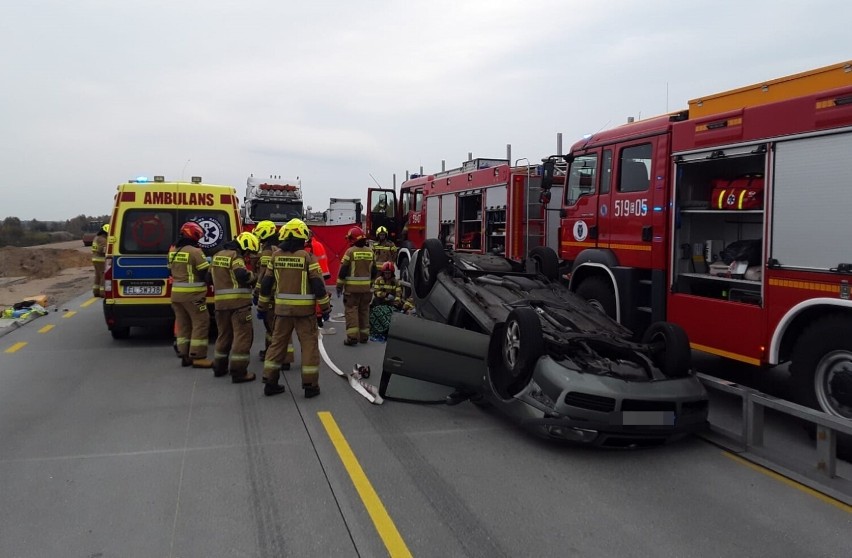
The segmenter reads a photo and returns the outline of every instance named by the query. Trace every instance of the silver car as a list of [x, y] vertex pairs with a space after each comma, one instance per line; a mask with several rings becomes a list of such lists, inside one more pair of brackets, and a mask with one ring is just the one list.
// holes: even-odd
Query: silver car
[[[611, 447], [635, 447], [661, 444], [706, 427], [708, 408], [707, 393], [691, 369], [691, 350], [684, 330], [668, 322], [653, 323], [640, 342], [633, 341], [631, 332], [582, 300], [558, 281], [556, 253], [543, 247], [533, 251], [529, 260], [521, 265], [499, 256], [445, 251], [440, 240], [430, 238], [412, 259], [409, 274], [417, 316], [395, 314], [390, 327], [379, 390], [384, 397], [394, 399], [395, 377], [414, 378], [417, 385], [437, 384], [455, 389], [448, 401], [452, 403], [467, 399], [481, 405], [491, 405], [512, 419], [546, 437]], [[423, 399], [409, 387], [404, 399]]]

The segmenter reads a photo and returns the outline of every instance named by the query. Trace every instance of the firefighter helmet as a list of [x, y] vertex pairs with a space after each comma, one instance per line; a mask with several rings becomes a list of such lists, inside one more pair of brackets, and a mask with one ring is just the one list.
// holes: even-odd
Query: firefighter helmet
[[107, 223], [102, 226], [101, 230], [105, 233], [109, 234], [110, 229], [110, 225]]
[[277, 229], [276, 225], [272, 221], [268, 220], [263, 220], [256, 225], [253, 231], [258, 238], [262, 241], [267, 239], [275, 234]]
[[181, 226], [180, 231], [181, 235], [190, 239], [197, 242], [204, 236], [204, 231], [202, 227], [196, 222], [188, 221]]
[[259, 252], [260, 244], [258, 237], [251, 232], [242, 232], [236, 237], [236, 241], [241, 248], [243, 251]]
[[309, 233], [307, 225], [302, 220], [294, 218], [282, 226], [279, 232], [279, 240], [283, 241], [291, 237], [306, 241], [309, 237]]
[[381, 267], [381, 271], [383, 274], [387, 273], [394, 274], [395, 272], [395, 267], [393, 263], [394, 262], [388, 261], [384, 263], [383, 263]]
[[353, 244], [359, 240], [366, 239], [365, 235], [363, 231], [360, 227], [355, 226], [355, 227], [350, 228], [346, 235], [346, 239]]
[[376, 234], [377, 236], [383, 234], [387, 235], [388, 233], [388, 231], [386, 227], [385, 226], [381, 226], [376, 229]]

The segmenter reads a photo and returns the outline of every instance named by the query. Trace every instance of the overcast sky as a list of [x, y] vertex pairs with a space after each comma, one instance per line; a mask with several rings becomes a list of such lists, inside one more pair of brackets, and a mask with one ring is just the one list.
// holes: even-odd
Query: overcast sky
[[307, 205], [326, 210], [331, 197], [364, 199], [374, 177], [384, 187], [401, 184], [407, 170], [431, 172], [460, 165], [470, 151], [476, 157], [503, 158], [510, 143], [513, 157], [536, 161], [556, 151], [556, 135], [561, 131], [565, 150], [584, 134], [687, 106], [689, 99], [852, 59], [852, 3], [840, 1], [538, 0], [316, 0], [296, 3], [289, 0], [6, 0], [0, 16], [0, 215], [50, 220], [109, 213], [116, 185], [135, 176], [161, 174], [171, 181], [201, 175], [205, 182], [234, 185], [242, 197], [247, 176], [301, 176]]

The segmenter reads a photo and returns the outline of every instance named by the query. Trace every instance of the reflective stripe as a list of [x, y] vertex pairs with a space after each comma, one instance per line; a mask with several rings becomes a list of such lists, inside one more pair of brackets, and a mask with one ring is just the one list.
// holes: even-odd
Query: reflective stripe
[[182, 288], [189, 287], [206, 287], [206, 283], [202, 282], [191, 282], [193, 283], [185, 282], [174, 282], [173, 284], [173, 288], [176, 287]]
[[207, 346], [209, 343], [207, 339], [191, 339], [190, 344], [192, 346]]
[[372, 279], [368, 276], [350, 276], [346, 277], [346, 282], [353, 281], [369, 281]]
[[280, 293], [276, 295], [275, 299], [299, 299], [314, 300], [316, 295], [310, 294], [298, 294]]
[[201, 293], [206, 292], [206, 287], [173, 287], [171, 292], [180, 293]]
[[315, 305], [315, 301], [313, 299], [309, 300], [297, 300], [277, 299], [275, 302], [276, 305], [297, 306], [311, 306]]
[[93, 257], [91, 258], [92, 262], [101, 263], [105, 262], [105, 257]]
[[245, 294], [224, 294], [216, 293], [215, 297], [215, 301], [236, 300], [251, 300], [251, 293]]
[[251, 294], [251, 289], [247, 288], [237, 288], [233, 289], [222, 289], [215, 291], [215, 295], [226, 294]]
[[249, 355], [245, 354], [231, 354], [230, 360], [233, 362], [236, 361], [249, 361]]

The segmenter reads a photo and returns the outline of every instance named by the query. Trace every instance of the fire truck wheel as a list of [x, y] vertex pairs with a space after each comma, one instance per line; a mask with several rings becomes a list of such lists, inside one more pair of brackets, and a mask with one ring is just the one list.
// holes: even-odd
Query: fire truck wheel
[[130, 334], [130, 327], [114, 327], [110, 330], [111, 336], [112, 334], [113, 339], [120, 340], [129, 338]]
[[539, 359], [544, 353], [544, 343], [541, 323], [537, 313], [533, 309], [522, 307], [513, 309], [507, 317], [504, 328], [501, 333], [500, 353], [502, 358], [498, 361], [510, 378], [509, 391], [516, 393], [526, 386]]
[[807, 327], [796, 343], [794, 348], [790, 370], [794, 384], [803, 404], [823, 411], [832, 415], [852, 419], [852, 340], [849, 336], [849, 332], [852, 327], [852, 319], [839, 315], [833, 315], [816, 322]]
[[611, 318], [616, 320], [616, 305], [614, 293], [606, 281], [602, 277], [594, 276], [586, 279], [579, 285], [575, 292], [579, 296], [584, 299], [590, 304]]
[[552, 248], [540, 246], [532, 248], [530, 253], [530, 257], [536, 264], [538, 272], [546, 277], [549, 281], [558, 281], [559, 277], [559, 262], [557, 254]]
[[437, 278], [438, 273], [448, 265], [448, 258], [444, 251], [441, 241], [437, 239], [427, 239], [419, 253], [418, 260], [416, 264], [414, 277], [411, 278], [417, 295], [421, 297], [426, 297], [434, 285]]
[[691, 350], [686, 332], [679, 325], [668, 322], [656, 322], [649, 327], [643, 336], [642, 341], [652, 345], [652, 352], [651, 357], [653, 361], [667, 377], [674, 378], [685, 377], [689, 375], [691, 370]]

